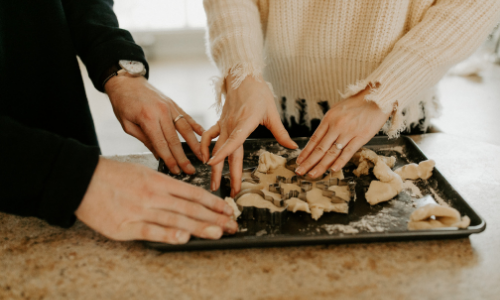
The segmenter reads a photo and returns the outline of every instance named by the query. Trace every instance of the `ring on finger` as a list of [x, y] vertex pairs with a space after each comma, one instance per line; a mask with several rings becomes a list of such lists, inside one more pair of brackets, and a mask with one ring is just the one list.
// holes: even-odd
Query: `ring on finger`
[[343, 144], [338, 143], [334, 143], [334, 144], [338, 150], [342, 150], [344, 146]]
[[181, 114], [179, 115], [175, 118], [173, 122], [174, 122], [174, 124], [182, 118], [183, 118], [185, 117]]

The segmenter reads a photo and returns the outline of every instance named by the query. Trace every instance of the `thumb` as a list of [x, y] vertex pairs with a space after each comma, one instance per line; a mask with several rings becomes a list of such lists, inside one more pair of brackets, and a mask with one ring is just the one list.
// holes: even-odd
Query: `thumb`
[[268, 120], [264, 124], [271, 132], [278, 142], [280, 144], [285, 147], [291, 149], [295, 149], [299, 146], [291, 139], [280, 118], [277, 112], [275, 111], [268, 116]]

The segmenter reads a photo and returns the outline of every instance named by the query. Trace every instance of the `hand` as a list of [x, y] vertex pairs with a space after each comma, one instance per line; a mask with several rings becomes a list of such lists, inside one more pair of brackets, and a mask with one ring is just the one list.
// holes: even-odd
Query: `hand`
[[[378, 133], [389, 117], [391, 113], [383, 113], [375, 103], [364, 99], [370, 90], [366, 89], [356, 95], [341, 101], [332, 106], [323, 119], [308, 143], [297, 159], [297, 164], [301, 165], [296, 170], [296, 174], [303, 175], [306, 173], [314, 179], [325, 173], [329, 167], [335, 172], [344, 167], [357, 150], [369, 141], [374, 136]], [[342, 145], [342, 149], [338, 149], [336, 145]]]
[[[186, 174], [194, 174], [196, 170], [187, 158], [184, 152], [176, 130], [181, 134], [198, 159], [202, 160], [200, 145], [194, 133], [195, 131], [200, 137], [205, 130], [187, 114], [171, 99], [156, 89], [143, 77], [133, 77], [126, 75], [112, 77], [105, 85], [105, 89], [110, 99], [116, 116], [125, 132], [137, 138], [154, 154], [156, 158], [161, 157], [171, 172], [175, 174], [180, 174], [179, 166]], [[174, 124], [173, 120], [180, 115], [185, 116]]]
[[233, 211], [223, 200], [202, 189], [177, 180], [143, 166], [127, 163], [122, 163], [100, 158], [99, 162], [83, 199], [75, 214], [83, 222], [98, 232], [109, 238], [117, 240], [144, 240], [161, 242], [173, 244], [182, 244], [187, 242], [191, 235], [209, 239], [217, 239], [221, 237], [224, 231], [235, 233], [238, 227], [237, 223], [230, 218]]
[[240, 191], [243, 162], [243, 144], [247, 137], [256, 129], [259, 124], [266, 126], [272, 133], [278, 142], [285, 147], [294, 149], [299, 146], [292, 140], [282, 123], [274, 101], [274, 96], [262, 77], [256, 79], [248, 75], [237, 89], [232, 88], [233, 76], [227, 76], [225, 84], [227, 88], [226, 99], [219, 122], [202, 135], [201, 145], [203, 161], [207, 161], [209, 157], [209, 147], [212, 139], [219, 136], [213, 150], [213, 156], [207, 163], [212, 166], [211, 189], [215, 192], [219, 187], [225, 158], [228, 157], [231, 177], [231, 197]]

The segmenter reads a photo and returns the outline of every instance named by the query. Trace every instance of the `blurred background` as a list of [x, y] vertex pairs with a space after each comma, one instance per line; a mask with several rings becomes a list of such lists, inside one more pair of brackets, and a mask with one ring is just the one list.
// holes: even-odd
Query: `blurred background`
[[[165, 94], [173, 99], [189, 114], [206, 129], [218, 120], [214, 107], [214, 93], [211, 83], [211, 78], [218, 75], [218, 71], [206, 55], [205, 40], [206, 17], [201, 0], [115, 0], [114, 8], [121, 27], [130, 31], [137, 43], [143, 47], [150, 65], [150, 82]], [[469, 58], [452, 69], [447, 76], [442, 79], [438, 87], [443, 108], [441, 117], [433, 121], [433, 131], [447, 133], [461, 136], [472, 141], [476, 140], [500, 145], [500, 68], [498, 54], [500, 31], [497, 26], [481, 48]], [[108, 97], [95, 89], [88, 78], [86, 68], [81, 64], [86, 89], [103, 155], [127, 154], [145, 152], [149, 151], [142, 143], [125, 133], [114, 115]]]

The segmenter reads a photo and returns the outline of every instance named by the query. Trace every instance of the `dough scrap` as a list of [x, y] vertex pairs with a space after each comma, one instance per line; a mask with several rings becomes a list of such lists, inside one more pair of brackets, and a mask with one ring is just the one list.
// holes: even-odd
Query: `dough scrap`
[[256, 194], [249, 193], [249, 194], [242, 195], [237, 201], [237, 205], [238, 204], [242, 206], [253, 206], [259, 208], [264, 208], [268, 209], [272, 212], [280, 212], [284, 210], [284, 208], [277, 207], [277, 206], [261, 197], [260, 195]]
[[255, 172], [255, 176], [257, 176], [260, 180], [260, 184], [264, 189], [268, 189], [270, 184], [275, 184], [276, 182], [276, 176], [281, 176], [286, 178], [290, 178], [296, 174], [293, 171], [289, 170], [284, 167], [280, 166], [268, 173]]
[[327, 189], [335, 192], [335, 196], [340, 198], [345, 201], [348, 202], [351, 200], [351, 193], [348, 186], [338, 186], [332, 185]]
[[308, 203], [297, 198], [294, 197], [287, 200], [285, 202], [288, 206], [288, 210], [293, 212], [302, 211], [309, 213], [311, 213]]
[[450, 227], [467, 228], [470, 224], [470, 219], [467, 215], [461, 218], [460, 214], [456, 209], [449, 207], [442, 206], [434, 203], [430, 203], [423, 206], [414, 211], [410, 216], [410, 220], [407, 227], [411, 230], [417, 230]]
[[391, 168], [387, 165], [383, 159], [378, 159], [375, 166], [373, 171], [375, 176], [381, 181], [375, 181], [375, 180], [371, 182], [368, 190], [365, 195], [366, 200], [369, 204], [374, 205], [392, 199], [402, 191], [404, 186], [401, 177], [397, 174], [391, 170]]
[[391, 157], [381, 156], [377, 155], [374, 151], [364, 148], [361, 148], [358, 152], [354, 154], [350, 161], [354, 163], [357, 167], [357, 169], [353, 171], [354, 175], [358, 177], [362, 175], [369, 175], [369, 169], [373, 167], [381, 159], [389, 168], [393, 168], [396, 162], [396, 158], [392, 156]]
[[264, 151], [259, 157], [259, 164], [257, 170], [262, 173], [268, 173], [268, 172], [276, 169], [281, 166], [282, 167], [284, 167], [286, 163], [286, 158], [282, 157], [266, 151]]
[[418, 165], [413, 163], [401, 167], [393, 171], [400, 176], [404, 180], [408, 179], [415, 180], [420, 178], [426, 180], [432, 176], [432, 172], [434, 168], [435, 164], [435, 160], [427, 160], [419, 163]]
[[233, 198], [229, 197], [227, 197], [223, 200], [233, 209], [233, 214], [232, 218], [233, 220], [237, 220], [237, 218], [241, 215], [241, 211], [238, 208]]

